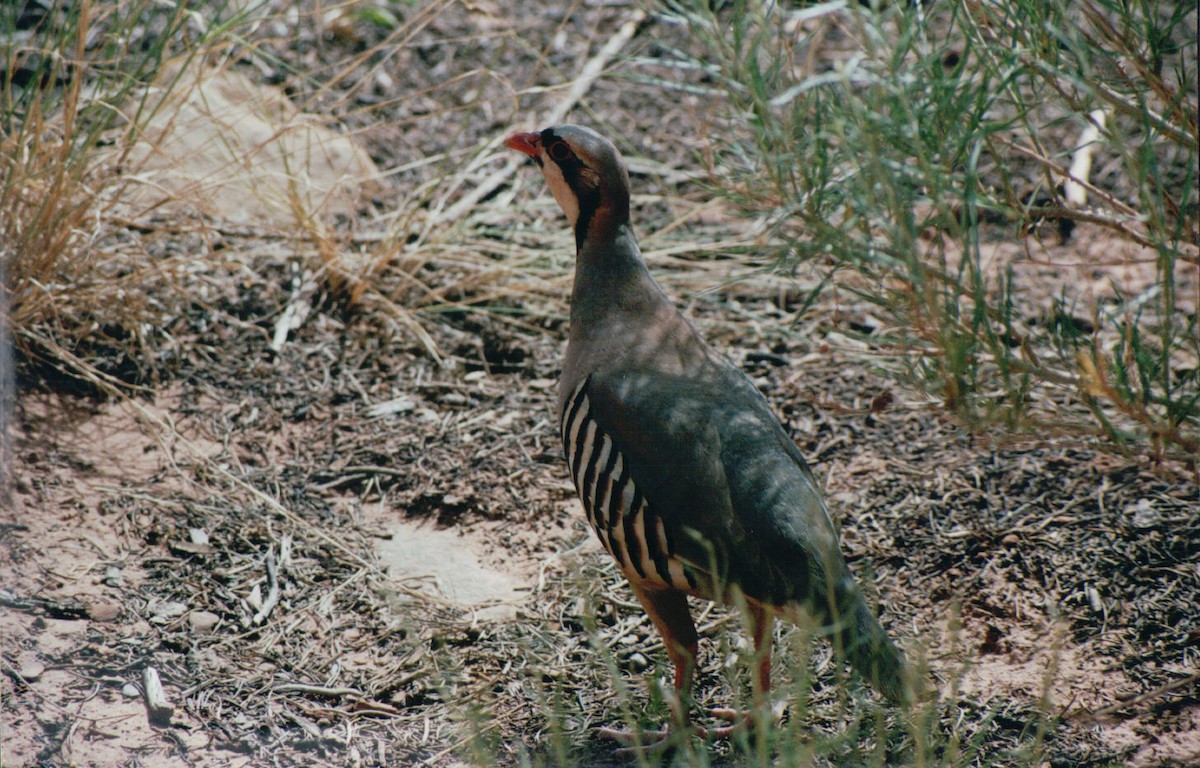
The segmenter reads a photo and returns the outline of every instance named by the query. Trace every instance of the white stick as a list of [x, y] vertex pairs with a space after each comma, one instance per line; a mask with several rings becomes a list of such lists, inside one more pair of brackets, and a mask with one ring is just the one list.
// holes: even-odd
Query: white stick
[[1089, 114], [1089, 123], [1080, 136], [1073, 154], [1068, 177], [1064, 183], [1064, 195], [1068, 204], [1079, 209], [1085, 206], [1087, 201], [1087, 191], [1085, 185], [1088, 183], [1095, 149], [1101, 139], [1106, 120], [1105, 110], [1097, 109]]

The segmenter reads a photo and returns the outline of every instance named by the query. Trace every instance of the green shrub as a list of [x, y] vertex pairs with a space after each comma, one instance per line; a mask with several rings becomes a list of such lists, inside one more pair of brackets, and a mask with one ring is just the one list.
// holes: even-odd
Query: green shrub
[[[869, 341], [908, 362], [891, 372], [908, 375], [970, 423], [1101, 431], [1119, 446], [1150, 445], [1156, 455], [1194, 456], [1200, 448], [1195, 298], [1185, 314], [1177, 305], [1180, 284], [1195, 292], [1197, 261], [1197, 118], [1194, 7], [1150, 2], [1019, 0], [997, 3], [951, 0], [868, 8], [852, 3], [830, 3], [789, 11], [780, 5], [739, 2], [717, 10], [701, 2], [670, 5], [709, 50], [704, 66], [720, 80], [731, 101], [729, 140], [710, 157], [717, 185], [742, 211], [767, 220], [777, 266], [785, 271], [815, 259], [841, 270], [839, 284], [873, 305], [886, 322]], [[1026, 257], [1014, 244], [1051, 252], [1085, 224], [1092, 234], [1124, 249], [1105, 261], [1153, 263], [1157, 280], [1136, 295], [1068, 290], [1048, 297], [1027, 270], [1013, 267]], [[1078, 187], [1089, 199], [1073, 203], [1064, 186], [1073, 157], [1089, 130], [1099, 139], [1089, 147], [1103, 167]]]

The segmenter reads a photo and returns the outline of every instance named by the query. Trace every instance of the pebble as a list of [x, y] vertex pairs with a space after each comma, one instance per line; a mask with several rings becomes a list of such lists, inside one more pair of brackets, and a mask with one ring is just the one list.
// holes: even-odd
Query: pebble
[[1125, 514], [1130, 516], [1133, 527], [1142, 530], [1153, 528], [1159, 525], [1161, 518], [1160, 514], [1151, 500], [1143, 498], [1136, 504], [1125, 509]]
[[174, 601], [155, 601], [149, 607], [149, 621], [156, 624], [165, 624], [173, 619], [183, 615], [187, 610], [187, 606], [182, 603]]
[[126, 580], [123, 574], [123, 571], [119, 566], [111, 565], [106, 568], [102, 582], [108, 586], [121, 587], [126, 584]]
[[210, 633], [220, 621], [220, 617], [212, 612], [204, 611], [191, 611], [188, 615], [188, 621], [193, 631], [199, 633]]
[[37, 680], [41, 677], [45, 670], [45, 665], [36, 659], [32, 658], [23, 660], [17, 671], [21, 678], [27, 682], [32, 682]]
[[113, 621], [120, 617], [122, 613], [122, 609], [120, 605], [112, 602], [104, 601], [95, 601], [87, 604], [87, 614], [92, 620], [100, 622], [106, 622]]

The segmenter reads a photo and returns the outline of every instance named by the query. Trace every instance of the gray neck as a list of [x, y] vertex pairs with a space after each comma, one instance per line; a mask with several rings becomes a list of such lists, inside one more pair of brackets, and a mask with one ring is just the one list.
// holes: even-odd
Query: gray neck
[[612, 237], [588, 239], [578, 251], [572, 297], [570, 338], [572, 342], [586, 335], [608, 334], [617, 331], [636, 334], [638, 322], [643, 323], [655, 316], [663, 306], [670, 306], [670, 302], [648, 271], [632, 230], [627, 223], [611, 229]]
[[588, 239], [578, 251], [570, 317], [570, 329], [560, 392], [562, 396], [572, 391], [582, 378], [594, 371], [647, 355], [653, 355], [653, 347], [663, 332], [691, 336], [690, 328], [648, 272], [630, 226], [623, 224], [609, 229], [612, 237]]

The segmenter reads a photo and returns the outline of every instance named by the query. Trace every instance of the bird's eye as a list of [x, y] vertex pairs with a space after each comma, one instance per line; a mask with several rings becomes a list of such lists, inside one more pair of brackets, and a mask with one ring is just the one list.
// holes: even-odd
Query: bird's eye
[[564, 161], [573, 154], [565, 141], [556, 141], [549, 146], [548, 151], [551, 158], [557, 162]]

